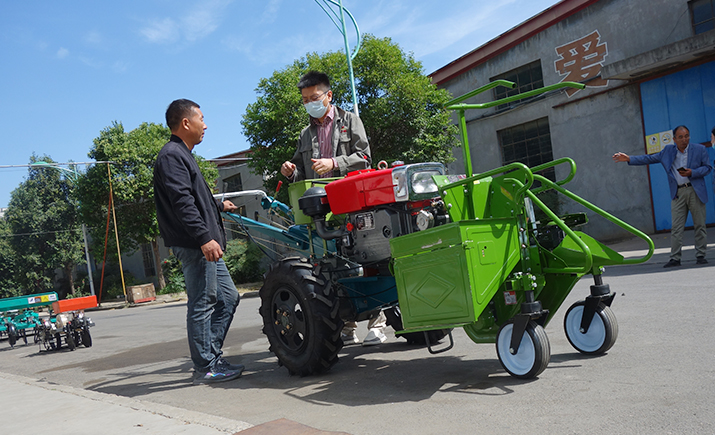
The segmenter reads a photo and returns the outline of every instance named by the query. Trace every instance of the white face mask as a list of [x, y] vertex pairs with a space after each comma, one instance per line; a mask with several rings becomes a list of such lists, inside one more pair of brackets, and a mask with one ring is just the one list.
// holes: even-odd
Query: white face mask
[[304, 108], [311, 117], [318, 119], [322, 118], [328, 110], [328, 106], [323, 105], [323, 99], [313, 102], [311, 102], [304, 104]]

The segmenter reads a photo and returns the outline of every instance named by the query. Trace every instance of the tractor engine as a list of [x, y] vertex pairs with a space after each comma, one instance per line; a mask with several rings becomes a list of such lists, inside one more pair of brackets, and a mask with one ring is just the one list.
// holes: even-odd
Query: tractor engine
[[[432, 176], [445, 174], [444, 166], [439, 163], [421, 163], [393, 167], [388, 169], [370, 169], [351, 172], [345, 178], [331, 182], [323, 188], [316, 186], [308, 189], [298, 202], [303, 214], [313, 218], [318, 235], [325, 239], [335, 239], [338, 253], [356, 263], [370, 268], [385, 269], [391, 256], [389, 239], [441, 225], [449, 222], [449, 217]], [[328, 212], [346, 216], [337, 229], [329, 229], [325, 219]]]

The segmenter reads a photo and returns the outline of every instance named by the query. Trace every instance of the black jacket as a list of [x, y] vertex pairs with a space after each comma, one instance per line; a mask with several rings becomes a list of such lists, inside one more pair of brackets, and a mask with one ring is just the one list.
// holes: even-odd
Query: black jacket
[[169, 142], [163, 146], [157, 157], [154, 167], [154, 196], [160, 233], [167, 247], [174, 246], [199, 249], [202, 245], [212, 240], [216, 240], [224, 251], [226, 247], [226, 237], [220, 214], [223, 209], [223, 204], [213, 198], [211, 190], [202, 175], [196, 161], [186, 145], [179, 137], [172, 135]]

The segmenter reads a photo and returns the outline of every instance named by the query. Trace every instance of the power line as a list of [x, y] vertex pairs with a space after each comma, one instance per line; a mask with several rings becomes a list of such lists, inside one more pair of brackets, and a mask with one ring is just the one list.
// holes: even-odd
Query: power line
[[[100, 164], [109, 163], [114, 164], [117, 162], [111, 161], [92, 161], [90, 162], [70, 162], [62, 163], [52, 162], [54, 163], [46, 162], [42, 162], [48, 166], [64, 166], [81, 165]], [[38, 167], [37, 163], [32, 164], [14, 165], [0, 165], [0, 169], [7, 168], [33, 167]], [[42, 164], [38, 166], [43, 166]]]
[[26, 233], [14, 234], [4, 235], [0, 235], [0, 238], [5, 238], [23, 236], [39, 235], [46, 234], [53, 234], [67, 232], [74, 232], [81, 231], [81, 227], [76, 229], [65, 230], [49, 231], [40, 232]]

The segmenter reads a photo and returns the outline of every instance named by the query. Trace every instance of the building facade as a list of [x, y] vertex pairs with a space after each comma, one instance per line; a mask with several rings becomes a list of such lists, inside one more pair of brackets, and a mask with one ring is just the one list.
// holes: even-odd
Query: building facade
[[[474, 173], [482, 172], [517, 160], [531, 166], [563, 157], [573, 157], [578, 168], [575, 179], [565, 187], [647, 233], [670, 230], [670, 203], [665, 172], [660, 166], [635, 167], [614, 163], [610, 157], [618, 151], [636, 155], [656, 152], [673, 140], [668, 131], [679, 125], [687, 125], [691, 132], [691, 141], [710, 145], [710, 131], [715, 125], [715, 9], [712, 0], [564, 0], [431, 74], [433, 82], [457, 97], [497, 79], [506, 79], [516, 83], [516, 89], [498, 88], [476, 96], [466, 103], [483, 103], [563, 81], [582, 82], [588, 87], [583, 90], [559, 90], [524, 101], [467, 113], [467, 128]], [[606, 241], [626, 236], [624, 230], [589, 212], [588, 233]], [[450, 173], [464, 172], [461, 151], [455, 150], [457, 161], [450, 166]], [[715, 224], [715, 205], [711, 190], [707, 222]], [[586, 211], [574, 203], [565, 202], [560, 205], [562, 212]], [[562, 179], [568, 172], [568, 167], [562, 166], [546, 176]]]

